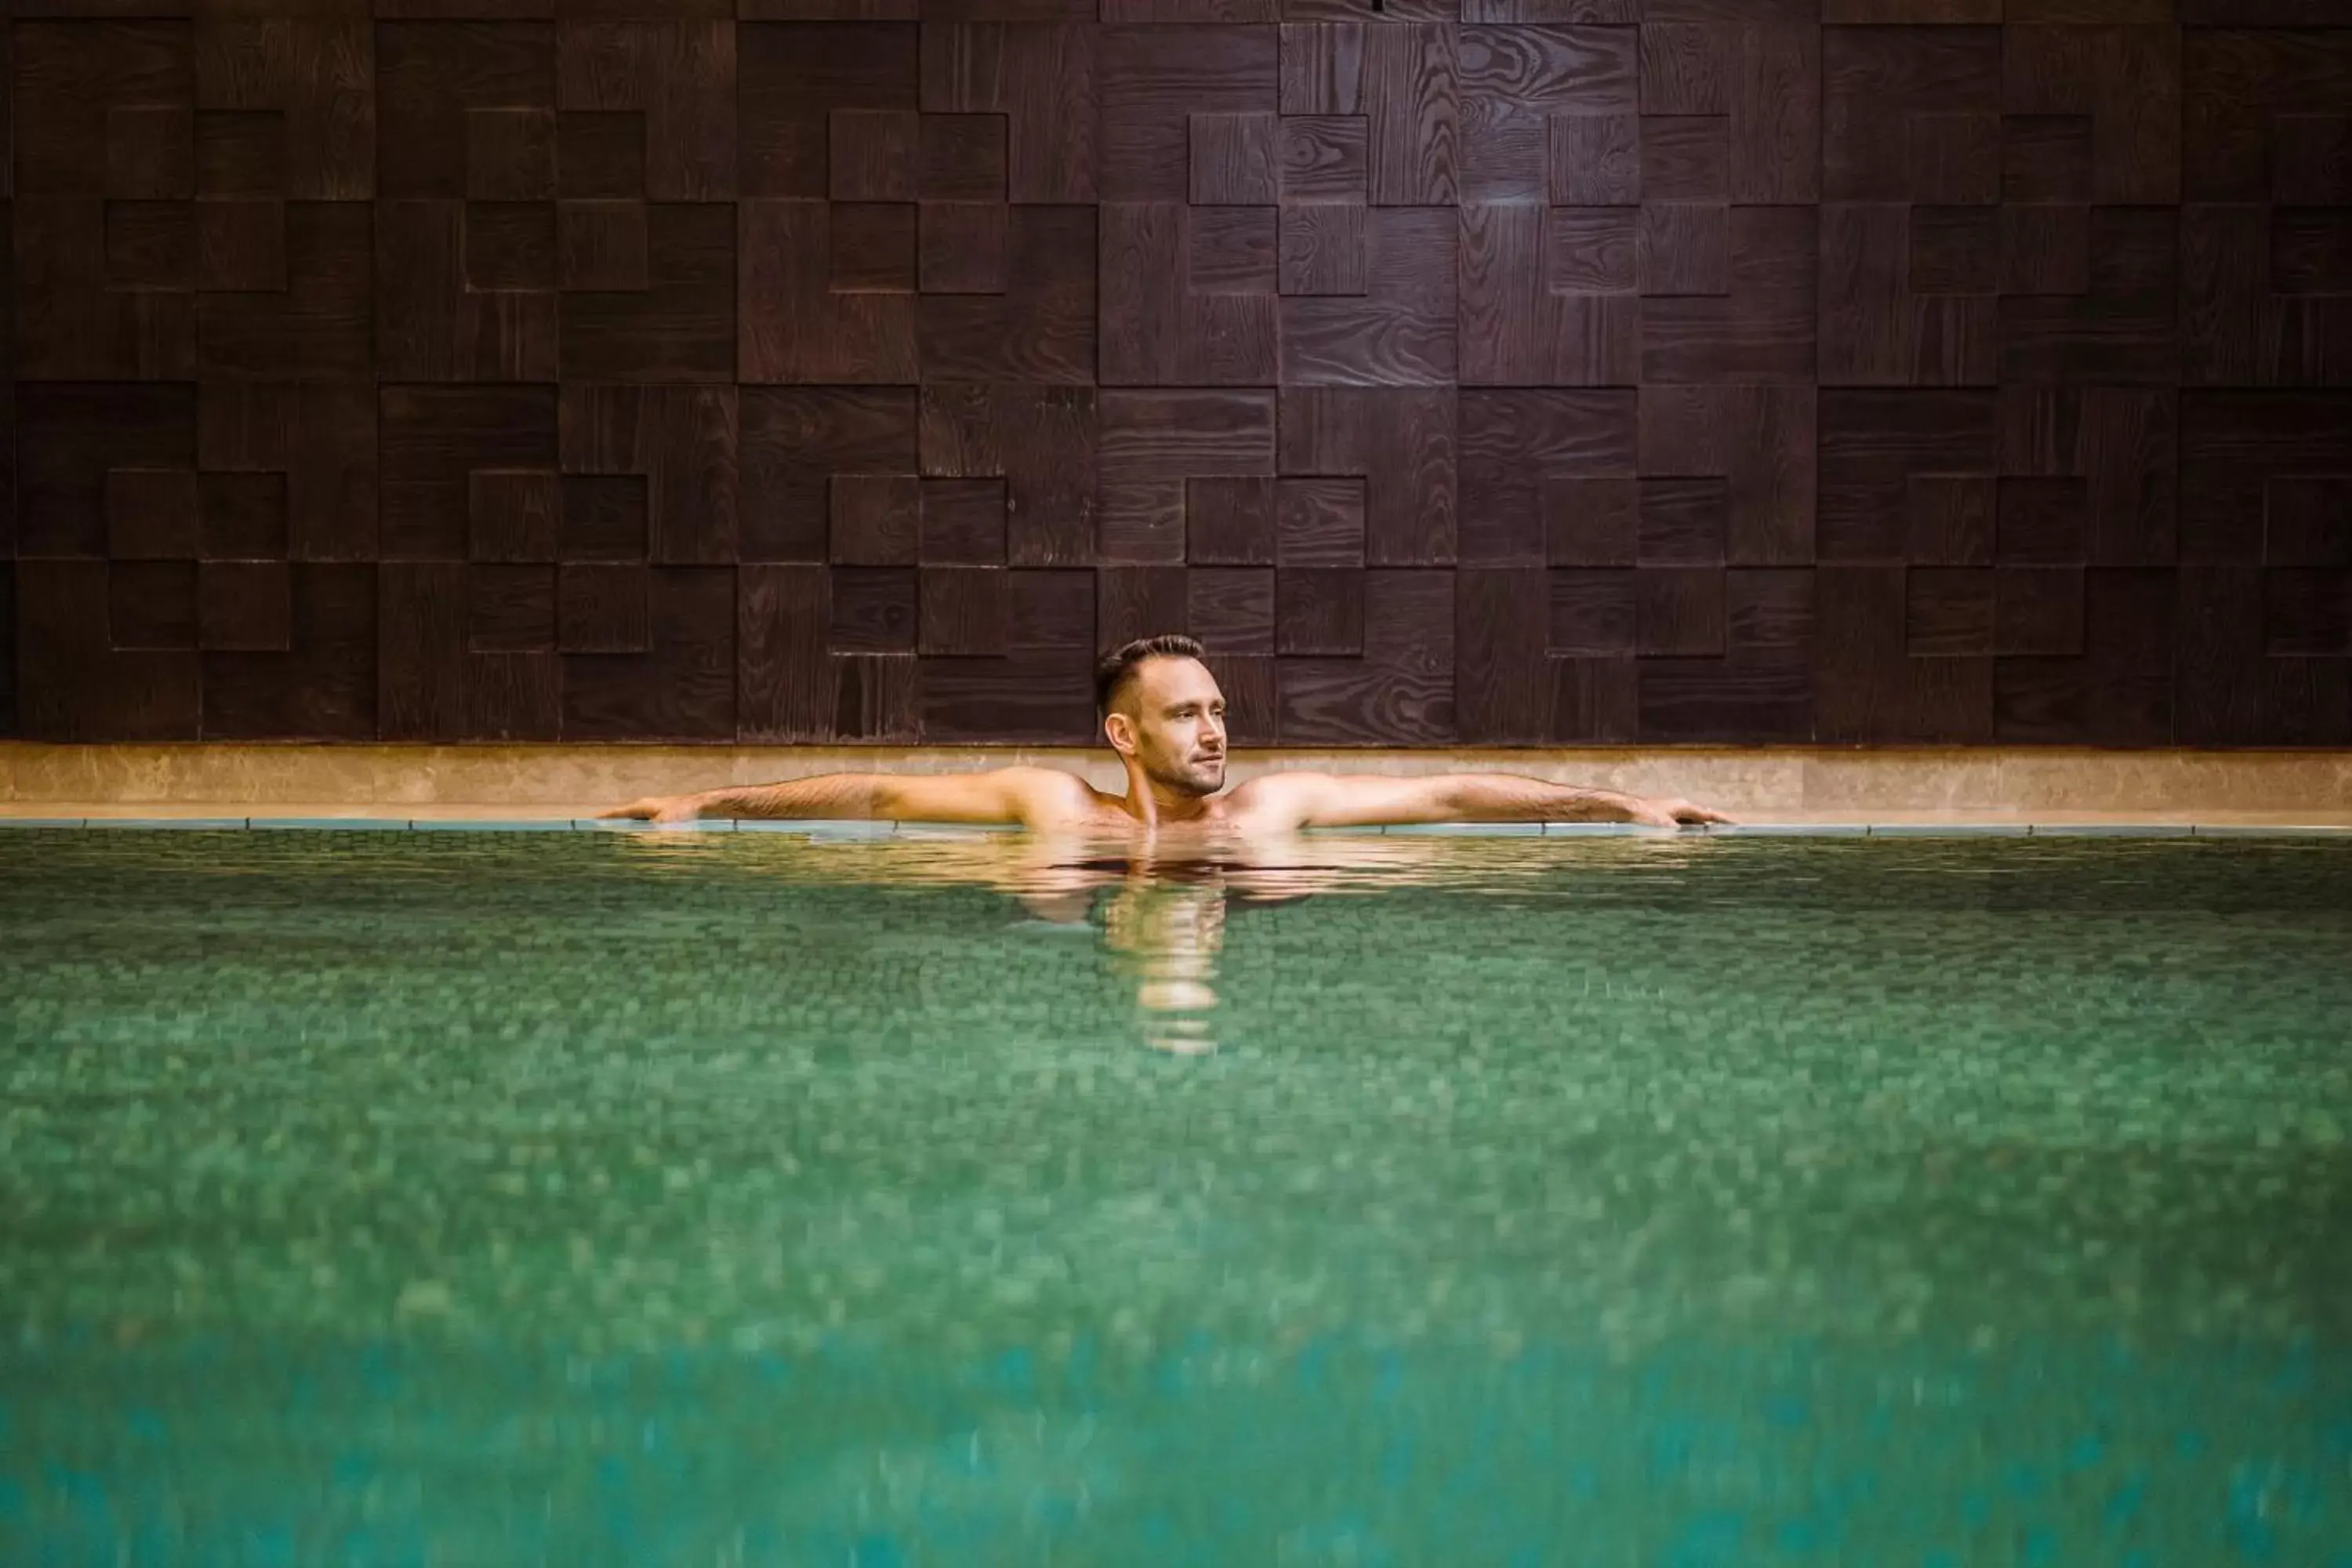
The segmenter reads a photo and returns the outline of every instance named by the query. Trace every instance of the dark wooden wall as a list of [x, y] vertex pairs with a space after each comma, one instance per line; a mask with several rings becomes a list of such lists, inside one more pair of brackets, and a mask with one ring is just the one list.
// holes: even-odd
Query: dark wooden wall
[[1092, 731], [1087, 670], [1099, 646], [1170, 628], [1208, 642], [1247, 742], [1896, 741], [2242, 744], [2352, 742], [2352, 25], [2346, 0], [15, 0], [6, 48], [5, 518], [0, 518], [0, 733], [65, 739], [1082, 740]]

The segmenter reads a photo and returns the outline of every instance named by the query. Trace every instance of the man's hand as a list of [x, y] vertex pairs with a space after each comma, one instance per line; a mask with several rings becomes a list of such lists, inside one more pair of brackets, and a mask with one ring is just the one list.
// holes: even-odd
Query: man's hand
[[660, 823], [688, 822], [698, 819], [701, 808], [700, 796], [689, 795], [646, 797], [599, 814], [601, 819], [629, 819]]
[[1674, 796], [1636, 799], [1630, 820], [1643, 825], [1665, 827], [1712, 823], [1731, 823], [1734, 819], [1727, 815]]

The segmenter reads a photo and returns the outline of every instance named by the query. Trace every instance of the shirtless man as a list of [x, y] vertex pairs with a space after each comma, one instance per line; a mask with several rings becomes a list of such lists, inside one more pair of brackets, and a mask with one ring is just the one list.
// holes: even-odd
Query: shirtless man
[[843, 818], [977, 824], [1016, 824], [1034, 830], [1128, 833], [1193, 826], [1255, 837], [1305, 828], [1483, 821], [1621, 821], [1662, 827], [1731, 820], [1721, 814], [1677, 798], [1647, 798], [1496, 773], [1393, 777], [1286, 772], [1261, 775], [1223, 795], [1227, 756], [1224, 700], [1194, 640], [1177, 635], [1133, 641], [1102, 659], [1095, 687], [1106, 737], [1124, 764], [1129, 787], [1124, 796], [1103, 794], [1076, 775], [1054, 769], [1016, 767], [948, 775], [824, 774], [791, 782], [640, 799], [604, 815], [662, 823], [712, 817], [799, 819]]

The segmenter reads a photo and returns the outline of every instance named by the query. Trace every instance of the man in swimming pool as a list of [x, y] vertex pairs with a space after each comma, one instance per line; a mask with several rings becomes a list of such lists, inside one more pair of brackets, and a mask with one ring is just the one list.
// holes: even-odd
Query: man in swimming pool
[[1721, 814], [1677, 798], [1648, 798], [1502, 773], [1454, 773], [1401, 778], [1283, 771], [1261, 775], [1223, 795], [1227, 759], [1225, 701], [1196, 641], [1178, 635], [1134, 640], [1106, 657], [1097, 668], [1096, 690], [1105, 734], [1127, 771], [1127, 794], [1111, 795], [1061, 770], [1021, 766], [945, 775], [835, 773], [776, 784], [640, 799], [604, 815], [661, 823], [704, 817], [873, 819], [967, 824], [1014, 824], [1039, 830], [1127, 832], [1194, 826], [1257, 836], [1307, 828], [1446, 822], [1549, 821], [1628, 822], [1663, 827], [1731, 820]]

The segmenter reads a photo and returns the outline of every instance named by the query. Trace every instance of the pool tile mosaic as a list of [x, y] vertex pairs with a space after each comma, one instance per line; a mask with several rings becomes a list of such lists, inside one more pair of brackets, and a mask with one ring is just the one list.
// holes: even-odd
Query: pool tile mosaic
[[1486, 1562], [2327, 1563], [2352, 1530], [2341, 1473], [2352, 1416], [2347, 1191], [2352, 1191], [2352, 837], [1995, 839], [1717, 835], [1318, 836], [1299, 853], [1154, 860], [1124, 845], [1070, 858], [1017, 835], [64, 832], [0, 833], [0, 1318], [9, 1442], [0, 1445], [0, 1561]]

